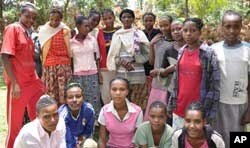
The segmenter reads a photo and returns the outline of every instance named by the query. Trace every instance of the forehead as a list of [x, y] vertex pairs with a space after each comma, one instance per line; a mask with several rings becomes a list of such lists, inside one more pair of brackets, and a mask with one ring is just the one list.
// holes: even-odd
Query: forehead
[[167, 24], [170, 25], [170, 21], [166, 18], [163, 18], [159, 20], [159, 25]]
[[67, 94], [68, 93], [81, 92], [82, 91], [81, 88], [80, 88], [76, 86], [75, 86], [70, 88], [67, 90]]
[[186, 111], [186, 113], [185, 118], [198, 119], [202, 119], [202, 112], [197, 110], [190, 110]]
[[171, 25], [171, 27], [182, 27], [184, 25], [180, 22], [173, 22]]
[[165, 109], [161, 107], [152, 107], [149, 112], [152, 114], [166, 114]]
[[91, 19], [99, 19], [100, 17], [100, 15], [95, 13], [91, 15], [90, 18]]
[[58, 108], [56, 104], [51, 104], [53, 105], [50, 105], [41, 109], [40, 114], [40, 115], [44, 115], [56, 113]]
[[31, 7], [26, 7], [23, 9], [23, 13], [21, 14], [31, 14], [36, 15], [37, 14], [37, 10]]
[[144, 19], [154, 19], [154, 17], [150, 14], [146, 14], [144, 17]]
[[125, 81], [118, 79], [116, 80], [115, 80], [111, 83], [111, 87], [120, 86], [122, 86], [127, 87], [127, 83]]
[[223, 23], [225, 24], [226, 23], [230, 23], [241, 24], [242, 22], [241, 23], [241, 18], [239, 16], [235, 15], [225, 15], [223, 18]]

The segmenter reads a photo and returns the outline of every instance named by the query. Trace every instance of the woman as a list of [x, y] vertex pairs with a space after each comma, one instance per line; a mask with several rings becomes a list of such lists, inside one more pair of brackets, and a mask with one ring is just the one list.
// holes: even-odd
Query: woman
[[[99, 116], [98, 121], [100, 123], [99, 144], [100, 148], [111, 147], [111, 148], [115, 147], [120, 148], [131, 148], [133, 147], [132, 140], [134, 133], [136, 129], [142, 121], [143, 116], [142, 111], [140, 107], [128, 101], [127, 97], [129, 92], [129, 84], [128, 80], [120, 77], [118, 77], [110, 81], [110, 93], [112, 100], [110, 103], [105, 105], [102, 109]], [[108, 142], [106, 142], [106, 138], [108, 134], [109, 132], [109, 138]]]
[[149, 121], [147, 121], [140, 125], [137, 130], [134, 137], [133, 142], [136, 146], [137, 147], [144, 148], [153, 147], [166, 148], [170, 148], [171, 144], [171, 139], [173, 131], [173, 130], [170, 126], [166, 124], [167, 117], [167, 113], [166, 106], [165, 104], [159, 101], [155, 101], [150, 105], [149, 112]]
[[185, 113], [185, 117], [184, 128], [175, 131], [172, 137], [172, 148], [197, 148], [195, 147], [204, 148], [225, 148], [225, 145], [223, 140], [221, 136], [215, 131], [208, 126], [206, 126], [205, 112], [203, 107], [201, 103], [199, 102], [193, 102], [193, 103], [189, 105]]
[[72, 72], [71, 69], [71, 54], [69, 45], [70, 35], [70, 30], [65, 24], [61, 22], [63, 17], [62, 11], [58, 8], [52, 8], [49, 13], [49, 22], [48, 22], [40, 28], [38, 35], [41, 44], [42, 50], [42, 62], [43, 66], [42, 79], [44, 82], [47, 89], [47, 94], [56, 99], [59, 105], [64, 104], [64, 87], [67, 83], [71, 77]]
[[[149, 51], [149, 43], [147, 38], [144, 33], [140, 30], [133, 28], [132, 25], [134, 23], [135, 17], [134, 12], [129, 9], [124, 9], [120, 14], [120, 20], [124, 26], [120, 29], [114, 33], [109, 51], [107, 59], [107, 68], [111, 71], [116, 71], [118, 76], [126, 78], [130, 81], [130, 93], [131, 101], [142, 107], [143, 110], [146, 106], [148, 93], [146, 83], [145, 85], [146, 78], [143, 63], [147, 61], [141, 61], [135, 57], [141, 56], [143, 52], [148, 53]], [[147, 55], [144, 56], [148, 59]]]
[[214, 52], [210, 47], [205, 44], [202, 44], [200, 40], [201, 30], [203, 26], [202, 20], [198, 18], [187, 18], [184, 22], [182, 32], [183, 38], [186, 43], [179, 51], [178, 60], [176, 67], [176, 75], [175, 82], [174, 91], [170, 100], [169, 104], [169, 109], [173, 111], [173, 128], [175, 129], [182, 128], [184, 123], [184, 116], [186, 107], [191, 103], [199, 100], [204, 105], [206, 113], [206, 119], [211, 122], [213, 122], [215, 118], [215, 113], [216, 113], [219, 101], [219, 93], [220, 77], [220, 73], [218, 65], [218, 61]]
[[66, 140], [67, 148], [74, 148], [82, 145], [88, 137], [89, 138], [93, 134], [94, 122], [95, 121], [94, 114], [94, 110], [91, 104], [84, 102], [84, 90], [80, 83], [70, 82], [72, 83], [67, 84], [65, 88], [65, 100], [66, 104], [62, 105], [58, 110], [58, 111], [60, 115], [64, 120], [66, 125]]

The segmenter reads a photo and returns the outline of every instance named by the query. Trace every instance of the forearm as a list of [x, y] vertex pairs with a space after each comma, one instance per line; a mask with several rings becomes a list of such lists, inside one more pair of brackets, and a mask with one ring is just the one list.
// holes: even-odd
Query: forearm
[[106, 127], [102, 125], [100, 125], [99, 138], [99, 143], [98, 141], [99, 148], [106, 148], [106, 134], [107, 130], [106, 132]]
[[154, 53], [154, 45], [150, 45], [149, 59], [149, 63], [150, 65], [154, 65], [155, 54]]
[[2, 54], [2, 61], [6, 72], [8, 76], [12, 83], [16, 82], [16, 78], [14, 74], [12, 69], [12, 65], [10, 60], [10, 56], [6, 54]]
[[171, 73], [175, 71], [175, 65], [171, 65], [169, 66], [162, 71], [161, 70], [160, 76], [162, 77], [166, 77]]

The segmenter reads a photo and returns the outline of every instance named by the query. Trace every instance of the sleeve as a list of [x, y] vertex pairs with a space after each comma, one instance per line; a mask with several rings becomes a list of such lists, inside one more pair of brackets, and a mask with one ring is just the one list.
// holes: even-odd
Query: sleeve
[[76, 145], [76, 141], [70, 130], [70, 129], [67, 125], [66, 128], [66, 147], [69, 148], [74, 148]]
[[107, 58], [107, 68], [111, 71], [115, 71], [116, 69], [116, 58], [119, 57], [119, 54], [122, 42], [121, 41], [119, 38], [119, 34], [118, 36], [117, 33], [113, 33], [115, 34], [113, 35], [109, 51]]
[[98, 46], [98, 42], [93, 36], [93, 41], [94, 51], [96, 54], [96, 58], [99, 59], [100, 57], [100, 46]]
[[85, 129], [83, 132], [83, 136], [86, 136], [84, 137], [89, 138], [93, 132], [95, 119], [94, 116], [94, 111], [92, 107], [91, 109], [89, 109], [88, 115], [88, 119], [86, 124]]
[[3, 36], [3, 40], [2, 45], [1, 54], [5, 54], [12, 55], [14, 56], [16, 52], [17, 36], [15, 29], [16, 28], [12, 25], [8, 26], [7, 26], [4, 31]]
[[57, 140], [61, 142], [58, 142], [59, 147], [66, 147], [67, 143], [66, 145], [66, 134], [67, 134], [65, 122], [63, 118], [59, 118], [59, 121], [57, 126], [60, 126], [61, 132], [60, 130], [61, 133], [59, 138], [58, 136], [59, 139]]
[[16, 137], [13, 148], [25, 148], [24, 145], [23, 141], [24, 143], [24, 140], [22, 138], [21, 131], [17, 137]]
[[164, 68], [168, 68], [166, 67], [170, 66], [170, 64], [168, 60], [168, 56], [167, 49], [164, 53], [163, 59], [161, 67]]
[[70, 47], [70, 42], [71, 34], [70, 29], [63, 29], [64, 35], [64, 40], [67, 47], [69, 57], [72, 57], [72, 53]]
[[137, 119], [136, 123], [136, 127], [140, 127], [139, 126], [143, 121], [143, 114], [141, 110], [140, 112]]
[[178, 137], [176, 133], [173, 133], [172, 138], [172, 143], [171, 148], [178, 148]]
[[101, 125], [106, 126], [106, 123], [104, 115], [104, 108], [102, 108], [99, 114], [98, 121]]
[[147, 130], [146, 127], [145, 129], [143, 124], [142, 126], [138, 127], [138, 129], [136, 131], [135, 135], [133, 139], [133, 143], [138, 146], [143, 145], [144, 145], [148, 144], [147, 139], [147, 134], [145, 130]]

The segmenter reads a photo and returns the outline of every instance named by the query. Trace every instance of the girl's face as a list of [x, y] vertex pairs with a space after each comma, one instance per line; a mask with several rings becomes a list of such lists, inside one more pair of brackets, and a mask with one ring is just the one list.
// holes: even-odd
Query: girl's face
[[161, 130], [164, 125], [165, 125], [167, 117], [166, 113], [164, 109], [159, 107], [154, 107], [150, 109], [149, 114], [149, 121], [151, 125], [152, 130], [155, 131]]
[[194, 22], [190, 21], [186, 22], [185, 21], [182, 31], [183, 38], [186, 43], [190, 45], [193, 44], [197, 43], [199, 40], [201, 33], [201, 31], [197, 27]]
[[172, 38], [176, 41], [182, 41], [183, 39], [182, 35], [182, 31], [183, 25], [179, 23], [172, 23], [171, 26], [171, 32]]
[[106, 28], [114, 28], [114, 23], [115, 19], [114, 15], [109, 12], [105, 12], [107, 13], [104, 13], [103, 18], [103, 23], [104, 23]]
[[124, 29], [128, 29], [131, 28], [134, 21], [134, 20], [133, 16], [129, 13], [123, 13], [121, 17], [121, 21], [123, 25]]
[[91, 28], [91, 30], [98, 26], [98, 25], [100, 21], [100, 15], [98, 14], [92, 14], [92, 15], [89, 19], [90, 24]]
[[122, 80], [118, 79], [116, 80], [115, 80], [111, 83], [110, 90], [111, 98], [113, 99], [114, 103], [115, 104], [119, 104], [124, 103], [125, 100], [127, 96], [129, 91], [128, 90], [128, 86], [126, 82]]
[[58, 13], [51, 13], [49, 19], [49, 25], [54, 28], [58, 27], [62, 19], [60, 14]]
[[171, 24], [169, 20], [167, 19], [160, 19], [159, 21], [159, 25], [160, 29], [163, 34], [163, 35], [167, 35], [171, 33]]
[[37, 11], [31, 8], [28, 8], [21, 14], [20, 19], [21, 24], [25, 26], [27, 29], [31, 28], [35, 22], [37, 14]]
[[77, 87], [73, 87], [69, 89], [66, 92], [66, 104], [68, 105], [72, 112], [73, 111], [79, 111], [82, 105], [83, 101], [83, 94], [81, 88]]
[[79, 34], [81, 34], [85, 36], [87, 36], [88, 32], [89, 34], [90, 28], [90, 24], [88, 20], [83, 20], [81, 24], [82, 25], [77, 26], [77, 28], [79, 32]]
[[191, 138], [202, 138], [204, 133], [203, 129], [206, 123], [205, 119], [202, 118], [202, 114], [201, 111], [193, 110], [188, 110], [185, 115], [185, 119], [184, 126], [187, 131], [188, 136]]
[[143, 20], [143, 24], [146, 30], [150, 30], [154, 28], [153, 27], [155, 23], [154, 17], [151, 15], [147, 15], [145, 16], [144, 16]]

